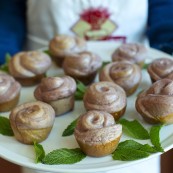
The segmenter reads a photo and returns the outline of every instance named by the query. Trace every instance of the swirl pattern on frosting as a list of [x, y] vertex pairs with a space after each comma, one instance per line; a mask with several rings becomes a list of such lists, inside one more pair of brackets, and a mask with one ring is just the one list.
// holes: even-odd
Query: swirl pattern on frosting
[[119, 61], [121, 62], [116, 62], [110, 63], [105, 66], [104, 67], [101, 71], [99, 75], [100, 82], [101, 81], [106, 81], [113, 82], [121, 86], [126, 92], [126, 93], [135, 86], [139, 84], [141, 80], [142, 75], [141, 70], [138, 65], [130, 63], [131, 62], [125, 61]]
[[168, 58], [160, 58], [155, 60], [148, 66], [148, 70], [147, 68], [149, 74], [153, 80], [154, 81], [161, 80], [159, 79], [165, 78], [172, 79], [173, 81], [173, 60]]
[[[46, 103], [38, 101], [34, 102], [21, 104], [14, 109], [12, 111], [10, 114], [10, 119], [14, 126], [12, 127], [16, 127], [17, 130], [24, 129], [30, 129], [28, 130], [36, 129], [40, 129], [49, 127], [53, 125], [55, 117], [55, 113], [52, 107]], [[19, 132], [20, 134], [20, 131]]]
[[94, 111], [89, 111], [86, 113], [80, 116], [79, 121], [78, 119], [77, 125], [75, 129], [75, 137], [79, 140], [85, 143], [90, 145], [95, 144], [104, 144], [108, 142], [110, 142], [120, 136], [121, 136], [122, 132], [122, 127], [120, 124], [116, 124], [114, 119], [112, 115], [106, 112], [93, 110]]
[[0, 103], [3, 103], [11, 100], [17, 96], [20, 92], [21, 88], [21, 86], [13, 77], [9, 75], [4, 73], [0, 73]]
[[79, 52], [85, 49], [86, 48], [86, 44], [85, 40], [76, 36], [76, 37], [69, 36], [65, 35], [59, 35], [55, 36], [50, 42], [49, 45], [49, 49], [50, 51], [53, 56], [62, 56], [62, 57], [69, 53], [74, 52]]
[[51, 61], [50, 57], [46, 54], [40, 51], [25, 51], [27, 52], [22, 52], [18, 53], [10, 60], [9, 65], [9, 70], [10, 74], [11, 74], [15, 77], [23, 78], [26, 77], [34, 77], [37, 75], [43, 74], [49, 69], [51, 65]]
[[37, 87], [34, 92], [34, 95], [38, 100], [47, 102], [63, 98], [67, 97], [73, 94], [76, 90], [76, 83], [74, 79], [69, 76], [64, 76], [66, 77], [51, 77], [43, 78], [41, 82]]
[[118, 61], [125, 60], [129, 61], [133, 63], [137, 63], [137, 64], [141, 62], [142, 61], [144, 61], [147, 55], [147, 50], [145, 46], [141, 44], [135, 43], [125, 43], [127, 44], [123, 44], [113, 52], [112, 56], [112, 60], [114, 61]]
[[172, 107], [173, 99], [173, 81], [169, 79], [161, 79], [154, 83], [153, 84], [149, 89], [141, 93], [138, 97], [136, 101], [136, 108], [138, 112], [142, 115], [144, 119], [150, 123], [167, 123], [165, 124], [173, 123], [173, 105]]
[[63, 67], [66, 74], [72, 75], [76, 75], [85, 76], [91, 74], [96, 71], [101, 67], [102, 63], [102, 62], [101, 58], [97, 55], [87, 51], [84, 51], [77, 54], [73, 54], [66, 56], [65, 60], [64, 61]]
[[85, 93], [84, 98], [84, 105], [87, 110], [100, 110], [112, 113], [119, 111], [126, 107], [126, 94], [124, 90], [121, 87], [114, 83], [110, 82], [97, 82], [90, 85]]

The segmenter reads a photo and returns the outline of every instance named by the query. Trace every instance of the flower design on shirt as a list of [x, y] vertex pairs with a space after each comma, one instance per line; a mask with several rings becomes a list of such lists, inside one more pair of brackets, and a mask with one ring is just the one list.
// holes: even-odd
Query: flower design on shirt
[[76, 34], [81, 37], [83, 37], [88, 40], [101, 40], [105, 39], [110, 36], [117, 28], [117, 24], [113, 22], [110, 18], [111, 14], [108, 10], [107, 8], [99, 7], [97, 8], [90, 8], [85, 10], [81, 12], [80, 17], [80, 18], [75, 24], [72, 28], [72, 31]]

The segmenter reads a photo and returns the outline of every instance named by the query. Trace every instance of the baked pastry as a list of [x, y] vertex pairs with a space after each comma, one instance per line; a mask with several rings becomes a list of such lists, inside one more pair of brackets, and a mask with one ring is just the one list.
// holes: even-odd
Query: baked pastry
[[125, 43], [127, 44], [123, 44], [114, 51], [112, 55], [112, 61], [119, 61], [126, 60], [131, 62], [134, 63], [138, 64], [141, 68], [143, 67], [145, 59], [146, 59], [148, 52], [145, 46], [141, 44], [137, 43]]
[[158, 123], [170, 124], [173, 123], [173, 81], [169, 79], [161, 79], [152, 84], [152, 86], [148, 89], [140, 94], [137, 98], [136, 103], [136, 109], [140, 115], [144, 118], [144, 120], [151, 124]]
[[82, 51], [86, 49], [86, 41], [84, 39], [77, 36], [60, 35], [56, 35], [55, 37], [50, 40], [49, 45], [49, 51], [51, 56], [57, 65], [61, 67], [63, 63], [65, 56], [72, 53], [77, 52], [78, 52]]
[[141, 70], [139, 66], [130, 62], [126, 61], [122, 61], [118, 62], [114, 62], [110, 63], [103, 67], [99, 74], [99, 80], [102, 81], [107, 81], [115, 83], [122, 87], [125, 91], [127, 96], [131, 95], [132, 94], [136, 91], [137, 88], [140, 83], [142, 76]]
[[69, 111], [73, 110], [74, 106], [74, 94], [76, 90], [76, 83], [74, 79], [68, 76], [64, 76], [66, 77], [51, 77], [43, 78], [41, 82], [36, 88], [34, 92], [34, 95], [36, 99], [47, 103], [51, 105], [54, 109], [56, 114], [56, 116], [63, 114]]
[[126, 108], [127, 100], [125, 91], [118, 85], [112, 82], [109, 82], [104, 81], [100, 82], [97, 82], [90, 85], [87, 89], [84, 95], [83, 101], [85, 106], [86, 110], [96, 110], [105, 111], [113, 115], [113, 116], [117, 121], [124, 113]]
[[44, 141], [48, 136], [53, 126], [55, 118], [55, 113], [52, 107], [48, 104], [43, 102], [37, 101], [36, 102], [24, 103], [14, 108], [11, 112], [9, 117], [11, 126], [14, 133], [15, 138], [22, 143], [27, 144], [32, 144], [35, 142], [39, 143], [40, 142]]
[[45, 75], [45, 74], [50, 67], [51, 65], [51, 59], [46, 53], [39, 51], [27, 51], [18, 53], [12, 58], [9, 63], [9, 73], [18, 81], [24, 86], [29, 86], [34, 85], [40, 82], [41, 80]]
[[89, 84], [94, 80], [97, 73], [102, 64], [102, 62], [101, 58], [97, 55], [88, 51], [84, 51], [77, 54], [73, 54], [66, 56], [65, 60], [64, 61], [63, 67], [64, 71], [67, 75], [71, 76], [75, 79], [80, 81], [87, 85], [88, 84]]
[[20, 83], [19, 83], [11, 76], [2, 72], [0, 72], [0, 112], [5, 112], [9, 111], [17, 105], [20, 97], [21, 86]]
[[173, 80], [173, 60], [168, 58], [161, 58], [153, 60], [151, 64], [148, 66], [147, 70], [150, 76], [152, 82], [154, 82], [163, 78], [167, 78]]
[[94, 111], [89, 111], [86, 113], [80, 116], [80, 117], [75, 128], [74, 135], [81, 149], [86, 155], [96, 157], [100, 157], [108, 155], [112, 153], [117, 147], [121, 137], [122, 133], [122, 125], [120, 124], [116, 124], [112, 115], [106, 112], [102, 111], [98, 111], [92, 110]]

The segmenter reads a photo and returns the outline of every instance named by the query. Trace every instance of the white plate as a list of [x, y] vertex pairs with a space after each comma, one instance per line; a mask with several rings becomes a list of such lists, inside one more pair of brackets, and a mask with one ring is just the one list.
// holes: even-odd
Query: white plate
[[[39, 170], [54, 172], [67, 172], [71, 173], [84, 172], [89, 172], [106, 171], [132, 165], [160, 155], [161, 153], [152, 154], [151, 156], [147, 158], [129, 162], [121, 161], [114, 161], [111, 156], [101, 157], [103, 158], [97, 158], [87, 157], [80, 162], [72, 165], [45, 165], [40, 163], [38, 164], [35, 163], [35, 155], [34, 151], [33, 146], [29, 145], [25, 145], [19, 142], [13, 137], [9, 137], [0, 135], [0, 156], [5, 159], [16, 164], [27, 167]], [[74, 148], [79, 147], [73, 135], [68, 137], [62, 137], [62, 133], [67, 126], [76, 118], [85, 111], [82, 101], [76, 101], [74, 111], [59, 117], [56, 117], [55, 123], [50, 135], [45, 141], [41, 143], [47, 153], [55, 149], [62, 148]], [[129, 97], [128, 98], [128, 104], [126, 112], [124, 118], [132, 120], [137, 118], [147, 129], [151, 127], [146, 123], [143, 120], [137, 113], [134, 107], [134, 105], [137, 93], [143, 89], [148, 87], [152, 84], [146, 70], [143, 70], [143, 79], [141, 84], [136, 93]], [[113, 42], [88, 42], [88, 49], [98, 54], [105, 60], [109, 61], [112, 53], [118, 45]], [[162, 128], [160, 135], [162, 146], [166, 152], [173, 147], [173, 125], [169, 125]], [[35, 101], [35, 98], [33, 96], [33, 91], [35, 87], [23, 87], [20, 100], [20, 104], [29, 101]], [[149, 57], [146, 58], [148, 62], [156, 58], [165, 57], [172, 57], [159, 51], [153, 49], [149, 49]], [[62, 69], [58, 69], [54, 65], [47, 75], [62, 75], [63, 73]], [[143, 143], [147, 143], [151, 144], [149, 140], [138, 140], [138, 142]], [[123, 135], [120, 141], [123, 141], [130, 138], [127, 136]], [[8, 117], [9, 113], [5, 113], [1, 115]]]

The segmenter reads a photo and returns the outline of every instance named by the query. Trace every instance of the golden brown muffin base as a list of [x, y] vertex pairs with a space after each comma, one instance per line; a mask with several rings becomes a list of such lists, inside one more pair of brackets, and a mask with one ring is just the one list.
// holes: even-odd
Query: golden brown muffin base
[[94, 145], [96, 144], [90, 145], [89, 145], [80, 141], [76, 138], [77, 141], [82, 151], [87, 155], [93, 157], [102, 157], [110, 154], [114, 152], [117, 147], [121, 136], [118, 137], [114, 140], [110, 142], [104, 144]]
[[13, 131], [16, 139], [22, 143], [31, 145], [35, 142], [39, 143], [40, 142], [44, 141], [48, 136], [51, 131], [52, 127], [50, 127], [39, 129], [20, 129], [20, 133], [15, 131], [15, 128], [17, 128], [12, 126]]
[[58, 116], [68, 112], [72, 110], [73, 110], [74, 106], [74, 95], [64, 98], [54, 101], [53, 101], [47, 103], [50, 104], [53, 108], [55, 111], [56, 116]]
[[131, 88], [129, 90], [125, 90], [127, 96], [129, 96], [133, 94], [137, 89], [139, 85], [139, 83], [135, 85]]
[[34, 77], [26, 78], [17, 78], [15, 77], [16, 80], [23, 86], [32, 86], [37, 84], [41, 82], [41, 79], [45, 77], [45, 74], [41, 74]]
[[5, 112], [9, 111], [15, 107], [18, 103], [20, 97], [20, 93], [19, 92], [16, 96], [16, 98], [15, 96], [12, 100], [2, 103], [0, 103], [0, 112]]
[[126, 108], [126, 105], [124, 108], [117, 112], [111, 113], [109, 114], [113, 115], [113, 116], [116, 121], [119, 120], [120, 116], [121, 118], [125, 112]]

